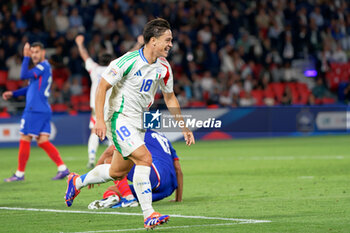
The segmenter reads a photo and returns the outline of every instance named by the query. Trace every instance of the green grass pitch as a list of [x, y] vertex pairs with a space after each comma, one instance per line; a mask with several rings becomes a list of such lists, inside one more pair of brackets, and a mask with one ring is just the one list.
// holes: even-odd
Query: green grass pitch
[[[173, 215], [169, 223], [157, 228], [158, 232], [304, 232], [350, 232], [350, 136], [321, 136], [317, 137], [281, 138], [199, 142], [189, 148], [182, 142], [173, 144], [180, 157], [184, 175], [184, 194], [182, 203], [172, 203], [173, 196], [154, 204], [154, 208], [159, 212]], [[70, 208], [66, 208], [63, 197], [66, 187], [66, 181], [50, 181], [56, 172], [55, 166], [41, 149], [32, 147], [24, 182], [12, 183], [5, 183], [1, 180], [10, 176], [15, 171], [17, 162], [17, 148], [0, 149], [0, 233], [14, 233], [44, 232], [138, 232], [143, 230], [143, 217], [139, 215], [126, 215], [114, 214], [112, 212], [141, 214], [141, 207], [92, 211], [86, 208], [91, 201], [101, 198], [105, 188], [112, 183], [100, 185], [91, 190], [83, 189]], [[87, 160], [87, 146], [59, 146], [58, 148], [70, 170], [82, 174], [87, 172], [85, 167]], [[244, 219], [272, 221], [261, 223]], [[59, 212], [55, 210], [72, 211], [78, 212]], [[104, 146], [100, 146], [99, 152], [103, 152]]]

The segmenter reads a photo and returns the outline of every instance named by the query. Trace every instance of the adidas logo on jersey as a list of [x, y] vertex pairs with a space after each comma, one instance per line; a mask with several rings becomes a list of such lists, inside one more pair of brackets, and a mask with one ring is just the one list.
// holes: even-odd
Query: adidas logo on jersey
[[142, 76], [141, 71], [139, 70], [133, 75], [136, 76]]

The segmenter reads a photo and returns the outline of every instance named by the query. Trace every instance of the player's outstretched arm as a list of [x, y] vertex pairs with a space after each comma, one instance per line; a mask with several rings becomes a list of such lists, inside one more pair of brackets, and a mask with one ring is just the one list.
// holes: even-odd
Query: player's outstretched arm
[[26, 95], [28, 88], [29, 87], [25, 87], [20, 89], [19, 89], [15, 91], [6, 91], [2, 94], [2, 98], [5, 100], [7, 100], [13, 97], [24, 96]]
[[107, 90], [112, 87], [104, 78], [101, 78], [101, 81], [100, 81], [96, 91], [95, 107], [96, 117], [96, 123], [94, 127], [94, 131], [98, 137], [103, 141], [106, 135], [106, 125], [104, 121], [104, 106], [106, 95]]
[[174, 160], [174, 164], [177, 180], [178, 186], [175, 192], [175, 202], [180, 202], [182, 201], [183, 187], [183, 175], [181, 167], [179, 160]]
[[[169, 93], [163, 92], [162, 91], [164, 98], [165, 102], [167, 107], [170, 112], [174, 117], [176, 121], [180, 122], [184, 122], [181, 112], [180, 106], [174, 92]], [[190, 146], [191, 144], [195, 144], [195, 140], [193, 134], [190, 129], [186, 128], [188, 127], [183, 127], [182, 130], [183, 135], [187, 145]]]
[[75, 39], [75, 41], [77, 45], [79, 53], [81, 57], [84, 61], [84, 62], [90, 57], [87, 50], [86, 49], [84, 45], [84, 36], [82, 35], [78, 35]]

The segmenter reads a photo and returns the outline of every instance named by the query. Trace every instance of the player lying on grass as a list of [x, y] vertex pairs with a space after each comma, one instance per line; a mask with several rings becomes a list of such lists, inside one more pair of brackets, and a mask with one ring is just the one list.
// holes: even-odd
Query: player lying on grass
[[[156, 92], [160, 86], [167, 107], [177, 122], [184, 123], [179, 104], [173, 90], [173, 76], [170, 64], [166, 59], [172, 46], [172, 34], [170, 26], [166, 20], [158, 18], [147, 22], [143, 34], [145, 45], [140, 50], [127, 53], [112, 62], [105, 71], [97, 88], [95, 106], [96, 116], [95, 132], [102, 141], [106, 135], [117, 149], [114, 153], [111, 165], [105, 164], [97, 166], [89, 172], [81, 176], [71, 172], [68, 178], [65, 200], [68, 207], [72, 205], [74, 200], [82, 188], [92, 184], [103, 183], [114, 180], [120, 180], [126, 176], [131, 169], [135, 165], [134, 177], [133, 177], [135, 192], [144, 216], [144, 227], [149, 230], [168, 221], [170, 217], [166, 215], [162, 215], [154, 210], [152, 204], [152, 189], [149, 177], [151, 171], [152, 157], [144, 143], [145, 131], [143, 127], [142, 113], [153, 104]], [[186, 127], [181, 127], [187, 146], [195, 143], [193, 133]], [[104, 105], [107, 91], [112, 87], [112, 92], [109, 102], [108, 120], [104, 122]]]
[[[162, 134], [148, 129], [145, 135], [145, 145], [152, 155], [152, 164], [151, 168], [150, 179], [152, 190], [152, 201], [159, 201], [171, 195], [175, 190], [175, 200], [172, 201], [181, 202], [182, 200], [183, 186], [183, 176], [178, 156], [177, 155], [169, 140]], [[103, 200], [97, 200], [89, 204], [89, 209], [94, 209], [126, 207], [133, 207], [138, 205], [137, 202], [135, 190], [133, 185], [129, 185], [127, 179], [132, 182], [133, 180], [135, 165], [124, 179], [115, 182], [116, 185], [109, 187], [103, 196]], [[109, 146], [101, 156], [97, 163], [97, 165], [111, 162], [113, 154], [114, 146]]]

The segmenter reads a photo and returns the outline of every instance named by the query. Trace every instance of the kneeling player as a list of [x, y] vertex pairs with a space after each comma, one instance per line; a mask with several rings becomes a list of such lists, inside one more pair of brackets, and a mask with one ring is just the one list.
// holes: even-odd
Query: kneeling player
[[[178, 156], [177, 156], [176, 152], [167, 138], [163, 135], [154, 131], [148, 130], [145, 135], [145, 145], [152, 155], [152, 164], [151, 168], [150, 179], [152, 190], [152, 201], [159, 201], [171, 195], [176, 190], [174, 202], [182, 202], [183, 182], [183, 176]], [[119, 181], [115, 181], [115, 186], [109, 187], [103, 196], [104, 199], [95, 201], [89, 204], [89, 209], [96, 209], [113, 207], [112, 208], [133, 206], [137, 206], [136, 194], [133, 186], [128, 184], [127, 179], [133, 181], [134, 172], [135, 166], [134, 166], [125, 178]], [[113, 153], [113, 146], [111, 146], [102, 154], [97, 164], [110, 163]]]

